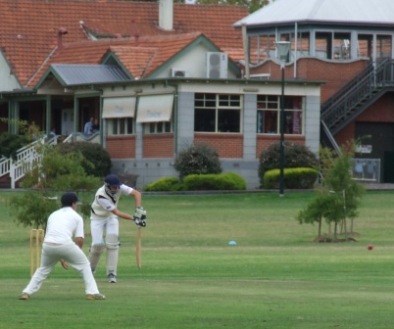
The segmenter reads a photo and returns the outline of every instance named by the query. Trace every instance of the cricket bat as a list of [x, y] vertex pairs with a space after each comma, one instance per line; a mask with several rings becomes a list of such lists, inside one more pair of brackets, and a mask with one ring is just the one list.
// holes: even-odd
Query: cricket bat
[[140, 228], [137, 229], [136, 247], [136, 260], [137, 268], [140, 269], [141, 269], [142, 264], [141, 255], [141, 247], [142, 233], [142, 229]]

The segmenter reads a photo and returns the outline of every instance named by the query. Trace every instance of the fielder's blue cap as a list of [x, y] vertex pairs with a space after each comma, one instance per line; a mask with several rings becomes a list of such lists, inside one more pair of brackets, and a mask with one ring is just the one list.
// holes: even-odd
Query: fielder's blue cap
[[73, 205], [71, 204], [78, 202], [78, 198], [76, 194], [77, 193], [71, 192], [67, 192], [62, 195], [61, 200], [62, 207], [71, 206]]

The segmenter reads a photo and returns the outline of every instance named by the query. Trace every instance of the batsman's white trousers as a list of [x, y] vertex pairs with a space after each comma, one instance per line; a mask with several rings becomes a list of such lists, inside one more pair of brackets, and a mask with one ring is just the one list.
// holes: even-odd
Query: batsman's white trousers
[[111, 235], [119, 236], [119, 222], [117, 217], [110, 217], [106, 218], [98, 219], [91, 218], [91, 231], [92, 245], [98, 245], [103, 244], [105, 243], [104, 238], [104, 236]]
[[40, 289], [43, 282], [50, 273], [55, 265], [62, 259], [66, 261], [69, 265], [79, 272], [82, 276], [84, 281], [86, 294], [98, 294], [99, 292], [97, 285], [91, 270], [89, 261], [87, 257], [81, 249], [76, 244], [72, 242], [68, 244], [50, 244], [44, 242], [42, 248], [41, 263], [39, 268], [35, 272], [29, 283], [23, 291], [25, 293], [30, 295], [36, 292]]

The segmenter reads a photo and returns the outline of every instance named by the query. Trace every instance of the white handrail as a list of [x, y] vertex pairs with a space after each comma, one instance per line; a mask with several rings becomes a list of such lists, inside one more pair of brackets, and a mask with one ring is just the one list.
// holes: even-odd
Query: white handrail
[[50, 145], [55, 145], [57, 142], [57, 137], [54, 137], [48, 140], [46, 135], [44, 137], [29, 144], [21, 148], [17, 153], [15, 159], [11, 158], [8, 159], [3, 156], [0, 160], [0, 177], [9, 174], [11, 182], [11, 188], [15, 190], [16, 181], [24, 177], [27, 172], [31, 171], [36, 164], [41, 160], [41, 155], [37, 151], [37, 145], [46, 143]]
[[[8, 174], [11, 180], [11, 188], [15, 190], [16, 183], [19, 179], [23, 178], [27, 172], [31, 171], [41, 160], [42, 155], [37, 151], [37, 147], [41, 144], [56, 145], [58, 141], [58, 135], [51, 138], [44, 136], [44, 137], [29, 144], [19, 149], [16, 155], [15, 160], [11, 158], [8, 159], [4, 157], [0, 158], [0, 177], [4, 176]], [[72, 142], [72, 134], [71, 134], [62, 142]]]

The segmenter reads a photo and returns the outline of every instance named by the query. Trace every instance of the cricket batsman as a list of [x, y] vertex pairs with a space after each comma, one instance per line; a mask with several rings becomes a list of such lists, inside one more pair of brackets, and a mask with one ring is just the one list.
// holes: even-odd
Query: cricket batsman
[[[139, 191], [131, 187], [121, 183], [117, 175], [110, 174], [105, 177], [103, 186], [98, 189], [95, 195], [94, 200], [91, 205], [91, 213], [90, 220], [92, 243], [90, 249], [89, 259], [92, 272], [95, 273], [101, 255], [106, 248], [106, 271], [108, 283], [117, 283], [117, 271], [119, 248], [119, 226], [118, 217], [128, 220], [132, 220], [140, 228], [146, 226], [146, 210], [141, 206], [142, 197]], [[122, 194], [128, 195], [134, 199], [135, 209], [134, 213], [130, 214], [118, 210], [118, 203]]]

